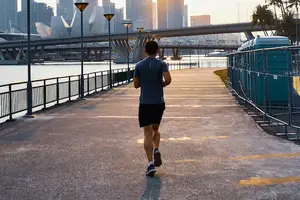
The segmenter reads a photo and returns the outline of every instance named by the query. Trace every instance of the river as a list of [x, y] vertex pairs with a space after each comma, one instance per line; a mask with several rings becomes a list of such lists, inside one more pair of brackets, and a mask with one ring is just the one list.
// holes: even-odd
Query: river
[[[80, 62], [47, 62], [49, 63], [37, 64], [32, 64], [32, 71], [31, 75], [33, 80], [43, 79], [55, 77], [74, 75], [80, 74]], [[27, 80], [27, 65], [0, 65], [0, 85], [18, 82], [22, 82]], [[192, 57], [186, 56], [180, 61], [172, 61], [169, 57], [164, 61], [171, 64], [180, 62], [183, 63], [189, 63], [190, 61], [195, 62], [199, 61], [200, 67], [226, 67], [226, 58], [222, 57], [216, 57], [190, 56]], [[90, 72], [109, 70], [109, 64], [108, 60], [103, 62], [84, 62], [84, 73], [92, 73]], [[112, 63], [112, 69], [127, 68], [127, 64], [116, 64]], [[130, 67], [134, 67], [134, 64], [130, 64]]]

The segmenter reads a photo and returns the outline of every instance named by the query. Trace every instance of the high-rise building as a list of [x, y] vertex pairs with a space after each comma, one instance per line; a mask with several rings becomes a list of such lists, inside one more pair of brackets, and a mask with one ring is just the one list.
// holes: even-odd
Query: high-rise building
[[10, 25], [14, 25], [14, 28], [17, 24], [17, 0], [1, 0], [0, 15], [0, 21], [1, 19], [0, 27], [0, 31], [5, 32], [11, 32], [10, 27]]
[[190, 19], [191, 26], [197, 26], [206, 25], [210, 25], [211, 23], [211, 19], [210, 15], [199, 15], [195, 16], [191, 16]]
[[166, 29], [168, 26], [167, 20], [168, 22], [167, 13], [167, 0], [157, 0], [157, 15], [158, 29]]
[[63, 16], [65, 20], [69, 23], [70, 23], [73, 17], [74, 11], [74, 7], [73, 0], [57, 0], [57, 16]]
[[[52, 8], [46, 5], [48, 4], [43, 3], [39, 3], [32, 1], [31, 0], [30, 9], [31, 18], [30, 23], [31, 29], [31, 33], [37, 33], [35, 23], [37, 22], [41, 22], [48, 26], [52, 25], [51, 24], [51, 19], [54, 14], [53, 12], [53, 8]], [[19, 13], [18, 11], [18, 22], [20, 30], [20, 31], [25, 32], [27, 32], [27, 7], [26, 0], [22, 0], [22, 9]]]
[[183, 26], [183, 19], [184, 15], [183, 12], [184, 4], [184, 0], [168, 0], [167, 7], [167, 12], [168, 24], [168, 28], [182, 28]]
[[152, 15], [153, 25], [153, 29], [157, 29], [157, 5], [156, 7], [157, 4], [153, 2], [152, 5]]
[[184, 5], [184, 11], [183, 12], [184, 16], [183, 23], [183, 27], [188, 27], [188, 5]]
[[142, 27], [146, 30], [151, 30], [152, 28], [152, 20], [152, 0], [126, 0], [126, 19], [131, 20], [132, 22], [132, 27], [134, 30], [139, 27]]
[[[102, 0], [103, 10], [104, 8], [104, 13], [109, 14], [114, 14], [116, 15], [115, 3], [114, 3], [109, 0]], [[112, 33], [115, 32], [115, 26], [117, 19], [116, 21], [116, 16], [114, 16], [111, 21], [110, 24], [111, 22], [111, 31]], [[106, 19], [105, 26], [104, 25], [105, 32], [109, 33], [108, 32], [108, 22]]]
[[124, 16], [124, 8], [119, 8], [121, 9], [115, 9], [115, 33], [121, 33], [125, 31], [125, 28], [123, 24]]

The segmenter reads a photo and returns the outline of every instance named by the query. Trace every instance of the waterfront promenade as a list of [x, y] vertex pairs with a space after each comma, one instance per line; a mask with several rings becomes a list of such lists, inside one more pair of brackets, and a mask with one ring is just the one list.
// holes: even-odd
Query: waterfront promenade
[[161, 147], [163, 165], [158, 169], [155, 177], [148, 179], [145, 175], [147, 161], [143, 148], [143, 131], [139, 129], [137, 119], [139, 90], [134, 89], [132, 84], [115, 88], [111, 91], [99, 93], [84, 100], [69, 103], [37, 113], [35, 119], [20, 119], [15, 122], [2, 124], [0, 132], [0, 200], [51, 200], [55, 199], [68, 200], [114, 200], [118, 199], [131, 200], [139, 199], [204, 200], [300, 199], [300, 147], [293, 143], [267, 134], [256, 125], [237, 103], [219, 77], [213, 74], [214, 68], [200, 68], [184, 70], [172, 71], [173, 83], [165, 89], [166, 110], [161, 127], [162, 140]]

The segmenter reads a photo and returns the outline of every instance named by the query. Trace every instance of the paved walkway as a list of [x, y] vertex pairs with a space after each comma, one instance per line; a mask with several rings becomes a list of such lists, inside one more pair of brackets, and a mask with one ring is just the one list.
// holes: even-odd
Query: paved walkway
[[178, 200], [210, 200], [295, 199], [300, 199], [300, 147], [292, 143], [264, 133], [241, 109], [217, 76], [213, 74], [213, 68], [178, 71], [172, 71], [173, 83], [166, 91], [166, 101], [167, 107], [161, 128], [162, 137], [161, 148], [163, 164], [158, 170], [156, 178], [146, 178], [144, 174], [146, 169], [146, 158], [142, 144], [143, 132], [138, 126], [137, 111], [139, 90], [134, 89], [132, 85], [116, 88], [107, 93], [45, 111], [38, 114], [35, 119], [28, 119], [10, 124], [5, 124], [0, 132], [0, 200], [51, 200], [55, 199], [68, 200], [107, 200], [163, 199]]

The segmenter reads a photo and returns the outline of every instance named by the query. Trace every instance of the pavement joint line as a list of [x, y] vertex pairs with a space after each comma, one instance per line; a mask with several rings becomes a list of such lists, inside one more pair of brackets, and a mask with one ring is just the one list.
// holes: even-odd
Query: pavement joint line
[[251, 177], [250, 179], [246, 180], [240, 180], [238, 184], [240, 186], [263, 186], [267, 185], [282, 184], [294, 182], [300, 182], [300, 177], [292, 176], [288, 176], [290, 177], [272, 178], [267, 178]]
[[300, 157], [300, 152], [298, 153], [288, 153], [272, 154], [256, 155], [245, 156], [237, 157], [232, 157], [231, 160], [241, 160], [239, 161], [245, 160], [262, 159], [280, 158], [296, 157]]
[[[231, 105], [168, 105], [167, 103], [166, 107], [189, 107], [193, 108], [206, 107], [238, 107], [238, 105], [233, 105], [235, 104]], [[140, 105], [137, 104], [133, 105], [131, 105], [129, 106], [136, 107]]]
[[[138, 116], [113, 116], [108, 115], [104, 116], [96, 116], [91, 118], [101, 119], [100, 118], [121, 119], [138, 119]], [[162, 118], [165, 119], [212, 119], [212, 117], [182, 117], [174, 116], [174, 117], [172, 116], [168, 117], [170, 116], [166, 116]]]
[[[163, 99], [168, 100], [221, 100], [225, 101], [230, 100], [234, 101], [233, 99], [229, 98], [216, 98], [218, 99], [211, 97], [213, 98], [193, 98], [195, 97], [188, 98], [190, 97], [186, 98], [176, 97], [172, 97], [170, 98], [166, 97]], [[117, 99], [116, 98], [116, 96], [112, 97], [105, 97], [94, 99], [91, 101], [106, 100], [112, 100], [110, 99], [121, 100], [119, 99], [125, 100], [123, 99], [134, 100], [138, 100], [138, 98], [130, 97], [117, 97]]]

